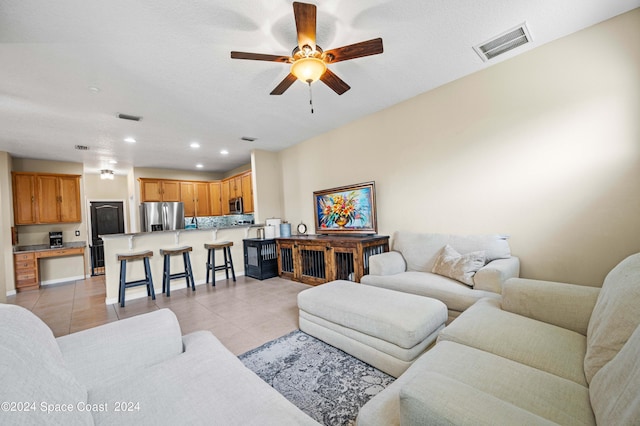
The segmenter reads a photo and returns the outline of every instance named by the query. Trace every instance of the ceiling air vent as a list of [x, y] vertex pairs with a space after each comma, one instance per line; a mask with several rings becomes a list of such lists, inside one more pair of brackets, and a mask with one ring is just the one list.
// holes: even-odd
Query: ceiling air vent
[[84, 145], [75, 145], [75, 147], [73, 147], [77, 150], [85, 151], [89, 150], [89, 147]]
[[487, 61], [498, 56], [527, 43], [529, 43], [532, 39], [525, 23], [522, 24], [499, 35], [473, 48], [483, 61]]
[[253, 142], [258, 139], [254, 137], [252, 137], [244, 136], [240, 138], [241, 140], [249, 142]]
[[141, 116], [137, 116], [125, 114], [118, 114], [117, 117], [121, 119], [129, 120], [134, 121], [139, 121], [143, 118]]

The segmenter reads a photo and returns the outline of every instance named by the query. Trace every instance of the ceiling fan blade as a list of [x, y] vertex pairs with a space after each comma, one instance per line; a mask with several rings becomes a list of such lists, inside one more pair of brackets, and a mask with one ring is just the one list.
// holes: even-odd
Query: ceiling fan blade
[[232, 51], [231, 56], [232, 59], [240, 59], [255, 60], [277, 62], [286, 63], [290, 63], [290, 57], [286, 56], [271, 55], [267, 54], [262, 54], [242, 52]]
[[341, 79], [335, 74], [331, 70], [327, 69], [320, 79], [323, 82], [333, 90], [339, 95], [341, 95], [350, 89], [350, 86]]
[[309, 45], [314, 51], [316, 47], [316, 6], [312, 4], [294, 2], [293, 5], [298, 41], [298, 46], [302, 51], [303, 45]]
[[383, 48], [382, 37], [345, 46], [323, 52], [328, 63], [332, 63], [383, 53]]
[[273, 90], [270, 94], [271, 95], [280, 95], [284, 93], [297, 79], [294, 75], [290, 73], [285, 78], [285, 79], [280, 82]]

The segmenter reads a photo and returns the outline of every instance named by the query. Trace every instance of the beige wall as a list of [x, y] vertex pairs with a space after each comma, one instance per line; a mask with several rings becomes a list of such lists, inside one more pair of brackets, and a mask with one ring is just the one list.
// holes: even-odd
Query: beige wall
[[[302, 220], [313, 230], [312, 191], [371, 180], [376, 180], [379, 233], [392, 235], [397, 230], [452, 233], [509, 233], [513, 253], [521, 257], [523, 277], [599, 285], [610, 268], [625, 257], [640, 250], [640, 8], [521, 55], [280, 152], [285, 218], [294, 223]], [[324, 161], [318, 161], [318, 153], [324, 153]]]
[[256, 223], [264, 223], [266, 218], [281, 217], [283, 209], [282, 202], [282, 185], [281, 168], [279, 164], [279, 154], [261, 150], [254, 150], [252, 153], [252, 181], [254, 188], [254, 195], [255, 207], [254, 216]]
[[11, 235], [11, 228], [13, 225], [12, 194], [11, 183], [11, 156], [6, 152], [0, 152], [0, 249], [0, 303], [6, 302], [6, 297], [7, 291], [14, 292], [14, 274]]

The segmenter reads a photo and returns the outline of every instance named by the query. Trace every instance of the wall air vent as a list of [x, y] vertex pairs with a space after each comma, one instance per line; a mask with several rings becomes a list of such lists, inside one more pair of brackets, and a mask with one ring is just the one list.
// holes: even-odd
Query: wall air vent
[[481, 58], [485, 62], [489, 60], [525, 44], [529, 43], [532, 39], [525, 23], [524, 23], [499, 35], [479, 45], [472, 47]]
[[77, 150], [85, 151], [89, 150], [89, 147], [84, 145], [75, 145], [75, 147], [73, 147]]
[[134, 121], [139, 121], [143, 118], [141, 116], [137, 116], [125, 114], [118, 114], [117, 117], [121, 119], [129, 120]]

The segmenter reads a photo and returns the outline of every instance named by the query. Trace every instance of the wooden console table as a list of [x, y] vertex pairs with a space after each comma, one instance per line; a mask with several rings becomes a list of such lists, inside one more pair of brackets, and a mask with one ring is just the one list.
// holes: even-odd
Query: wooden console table
[[278, 258], [278, 276], [312, 285], [316, 285], [340, 279], [359, 282], [362, 276], [368, 274], [369, 268], [369, 256], [389, 251], [389, 237], [376, 235], [368, 236], [335, 236], [311, 235], [307, 236], [295, 236], [276, 239]]

